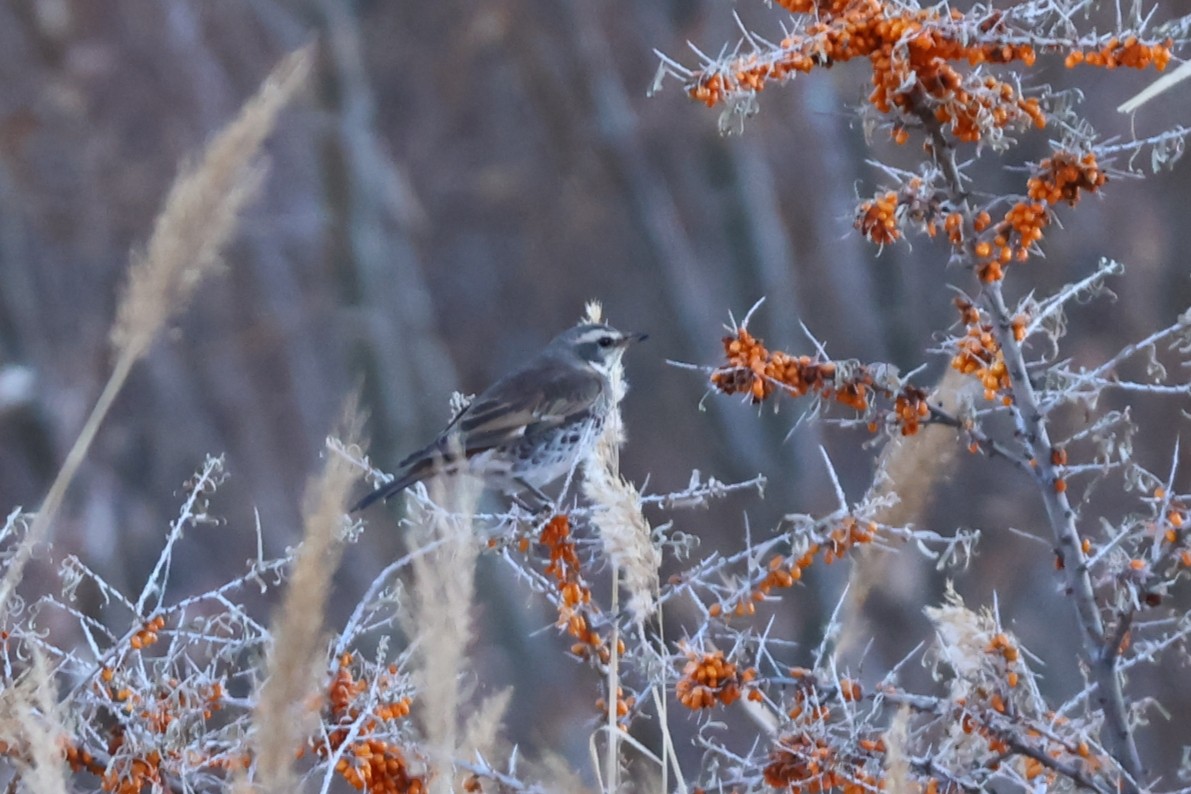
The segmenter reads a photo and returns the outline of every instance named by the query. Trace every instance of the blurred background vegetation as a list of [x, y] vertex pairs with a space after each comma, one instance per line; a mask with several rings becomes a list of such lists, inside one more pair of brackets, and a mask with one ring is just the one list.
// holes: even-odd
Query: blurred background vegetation
[[[281, 55], [318, 35], [324, 46], [312, 92], [286, 115], [270, 144], [271, 172], [220, 277], [207, 282], [169, 340], [136, 369], [72, 491], [53, 543], [129, 589], [143, 581], [177, 505], [179, 487], [209, 452], [226, 453], [232, 478], [212, 506], [227, 524], [190, 540], [176, 584], [199, 591], [225, 579], [255, 552], [254, 521], [275, 550], [298, 539], [300, 495], [345, 393], [362, 383], [378, 465], [388, 467], [445, 423], [451, 390], [477, 391], [579, 317], [585, 299], [602, 298], [612, 324], [652, 335], [628, 362], [626, 474], [657, 492], [684, 486], [693, 467], [723, 480], [768, 476], [765, 500], [737, 495], [711, 511], [675, 516], [709, 551], [736, 547], [746, 525], [763, 533], [784, 513], [830, 510], [835, 503], [818, 448], [827, 448], [851, 498], [868, 488], [876, 454], [867, 433], [796, 424], [802, 407], [788, 402], [777, 415], [706, 393], [704, 379], [665, 360], [716, 363], [724, 321], [767, 296], [751, 327], [774, 348], [812, 353], [802, 322], [837, 356], [926, 368], [919, 381], [932, 385], [946, 368], [946, 357], [922, 355], [956, 318], [946, 282], [974, 290], [970, 273], [946, 269], [947, 247], [919, 240], [878, 252], [851, 230], [855, 199], [880, 187], [880, 173], [865, 158], [911, 163], [914, 154], [866, 136], [848, 112], [868, 90], [866, 68], [852, 63], [769, 92], [742, 135], [721, 136], [715, 112], [693, 104], [673, 81], [649, 99], [660, 51], [694, 65], [688, 41], [712, 53], [738, 39], [733, 10], [758, 34], [780, 39], [780, 15], [759, 3], [502, 0], [482, 4], [317, 0], [0, 0], [0, 506], [36, 508], [108, 373], [108, 328], [131, 249], [144, 240], [180, 162], [231, 116]], [[1045, 259], [1011, 270], [1010, 290], [1048, 289], [1088, 273], [1101, 255], [1127, 263], [1115, 302], [1099, 302], [1072, 316], [1066, 355], [1092, 363], [1171, 321], [1191, 303], [1187, 257], [1191, 178], [1180, 165], [1143, 181], [1114, 177], [1104, 194], [1059, 215], [1066, 229], [1048, 234]], [[980, 559], [958, 586], [977, 605], [998, 596], [1002, 614], [1030, 649], [1072, 671], [1070, 615], [1031, 608], [1063, 609], [1037, 497], [1010, 467], [964, 454], [949, 459], [912, 521], [945, 532], [958, 525], [986, 529]], [[563, 660], [564, 640], [532, 633], [552, 618], [494, 564], [481, 568], [478, 657], [483, 687], [517, 683], [511, 738], [530, 742], [552, 734], [551, 724], [517, 724], [591, 672]], [[1042, 57], [1031, 81], [1082, 88], [1086, 115], [1105, 135], [1149, 134], [1187, 120], [1187, 88], [1127, 119], [1114, 107], [1154, 79], [1153, 72], [1074, 70]], [[895, 555], [868, 597], [877, 672], [909, 650], [927, 629], [920, 606], [938, 601], [944, 576], [906, 555]], [[377, 510], [338, 575], [332, 625], [402, 546], [391, 517]], [[817, 574], [775, 610], [778, 634], [814, 644], [847, 575], [842, 564]], [[1188, 406], [1155, 398], [1135, 447], [1148, 464], [1164, 469]], [[1026, 177], [990, 160], [978, 191], [1021, 191]], [[1046, 135], [1030, 131], [1010, 165], [1047, 156]], [[1152, 689], [1177, 714], [1191, 693], [1156, 680]], [[553, 713], [564, 728], [588, 714], [566, 707]], [[1050, 680], [1057, 694], [1075, 690], [1078, 681]], [[572, 731], [579, 758], [586, 754], [586, 732]], [[1007, 531], [1010, 526], [1037, 533], [1043, 543]]]

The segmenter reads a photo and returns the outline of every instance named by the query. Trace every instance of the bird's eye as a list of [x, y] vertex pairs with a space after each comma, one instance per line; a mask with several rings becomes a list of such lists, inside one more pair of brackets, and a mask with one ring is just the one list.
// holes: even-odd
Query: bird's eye
[[596, 343], [602, 348], [607, 348], [611, 347], [614, 343], [614, 339], [609, 336], [602, 336]]

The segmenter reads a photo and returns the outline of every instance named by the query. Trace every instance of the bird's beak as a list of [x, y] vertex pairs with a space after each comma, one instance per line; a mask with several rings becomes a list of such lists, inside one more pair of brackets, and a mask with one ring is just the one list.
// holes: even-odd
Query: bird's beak
[[627, 346], [630, 344], [641, 342], [649, 338], [647, 333], [630, 333], [623, 336], [622, 345]]

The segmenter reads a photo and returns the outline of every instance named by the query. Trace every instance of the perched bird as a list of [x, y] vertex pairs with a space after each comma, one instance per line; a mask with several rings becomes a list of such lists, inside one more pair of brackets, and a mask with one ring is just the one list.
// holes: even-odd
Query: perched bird
[[629, 345], [646, 338], [644, 334], [625, 334], [601, 323], [578, 325], [558, 335], [548, 346], [521, 367], [496, 382], [480, 394], [448, 424], [433, 442], [400, 461], [397, 478], [362, 498], [351, 510], [359, 511], [382, 499], [386, 500], [412, 485], [437, 475], [465, 471], [482, 479], [486, 486], [511, 494], [528, 490], [545, 503], [549, 501], [539, 489], [569, 472], [591, 451], [615, 402], [608, 376]]

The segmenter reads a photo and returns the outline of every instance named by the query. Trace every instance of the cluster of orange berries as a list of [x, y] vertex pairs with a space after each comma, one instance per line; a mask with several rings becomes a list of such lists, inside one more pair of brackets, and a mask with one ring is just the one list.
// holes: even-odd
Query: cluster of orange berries
[[1036, 174], [1027, 181], [1027, 192], [1030, 199], [1054, 205], [1063, 201], [1072, 207], [1078, 203], [1081, 192], [1096, 193], [1106, 182], [1108, 177], [1100, 167], [1094, 153], [1088, 152], [1081, 155], [1061, 150], [1051, 157], [1043, 160], [1038, 166]]
[[901, 429], [901, 434], [907, 436], [917, 433], [922, 423], [930, 414], [930, 410], [927, 392], [923, 389], [906, 384], [896, 396], [894, 402], [894, 415]]
[[[825, 564], [829, 565], [842, 558], [855, 546], [872, 542], [876, 536], [879, 526], [874, 522], [861, 520], [849, 515], [832, 529], [824, 543], [812, 543], [800, 557], [792, 560], [780, 554], [773, 556], [768, 562], [765, 575], [746, 599], [739, 600], [728, 612], [738, 617], [755, 614], [755, 602], [760, 602], [775, 589], [789, 588], [801, 580], [803, 571], [811, 566], [820, 553]], [[709, 606], [708, 613], [711, 618], [720, 618], [725, 613], [725, 606], [719, 602]]]
[[[979, 378], [985, 390], [985, 400], [993, 401], [1000, 392], [1004, 404], [1009, 405], [1012, 400], [1010, 395], [1011, 381], [1001, 348], [993, 333], [992, 323], [984, 322], [978, 309], [971, 302], [958, 297], [955, 302], [968, 329], [966, 335], [957, 342], [957, 350], [951, 361], [952, 368], [963, 374], [970, 374]], [[1026, 318], [1019, 316], [1012, 321], [1013, 337], [1019, 342], [1025, 338]]]
[[[160, 790], [163, 786], [161, 771], [161, 754], [157, 751], [152, 751], [139, 757], [113, 764], [110, 770], [102, 774], [101, 783], [102, 790], [116, 794], [141, 794], [147, 787], [151, 790]], [[122, 742], [120, 738], [112, 749], [113, 756]]]
[[863, 412], [868, 409], [873, 380], [871, 374], [861, 366], [849, 381], [841, 384], [835, 382], [837, 367], [835, 363], [814, 361], [808, 356], [792, 356], [781, 351], [770, 353], [761, 340], [754, 337], [744, 328], [740, 328], [735, 335], [724, 337], [723, 342], [728, 361], [726, 366], [711, 375], [711, 383], [726, 394], [741, 393], [751, 394], [753, 402], [761, 402], [774, 392], [778, 383], [791, 397], [798, 397], [812, 392]]
[[[1169, 505], [1165, 517], [1166, 528], [1163, 533], [1164, 540], [1172, 547], [1178, 547], [1185, 540], [1187, 533], [1186, 529], [1188, 509], [1182, 502], [1176, 499]], [[1178, 560], [1185, 567], [1191, 567], [1191, 549], [1184, 548], [1179, 551]], [[1154, 490], [1154, 498], [1158, 500], [1166, 500], [1166, 488], [1159, 486]]]
[[[992, 128], [1001, 129], [1024, 121], [1043, 128], [1048, 122], [1036, 98], [1023, 98], [1012, 84], [986, 75], [980, 83], [967, 82], [952, 63], [965, 63], [971, 66], [1017, 62], [1031, 68], [1038, 54], [1032, 45], [997, 41], [992, 32], [1002, 19], [986, 13], [978, 21], [981, 32], [991, 35], [983, 42], [966, 34], [966, 25], [956, 24], [954, 33], [943, 24], [968, 21], [957, 8], [945, 14], [933, 9], [913, 10], [889, 6], [881, 0], [778, 0], [792, 14], [811, 14], [815, 20], [800, 34], [782, 39], [779, 50], [764, 59], [753, 52], [696, 76], [686, 89], [693, 98], [711, 107], [736, 93], [761, 91], [767, 82], [857, 58], [869, 58], [873, 68], [873, 89], [868, 102], [885, 114], [895, 108], [918, 116], [925, 110], [920, 99], [930, 97], [936, 122], [948, 126], [958, 139], [976, 143]], [[1095, 51], [1072, 50], [1065, 59], [1068, 68], [1081, 64], [1112, 68], [1119, 66], [1164, 69], [1170, 60], [1172, 42], [1144, 42], [1132, 35], [1124, 40], [1113, 38]], [[895, 127], [894, 140], [905, 141], [906, 131]]]
[[[198, 707], [202, 709], [202, 719], [208, 720], [223, 707], [224, 691], [222, 682], [216, 681], [201, 687], [194, 694], [174, 678], [165, 679], [159, 686], [155, 697], [118, 684], [116, 670], [106, 666], [100, 669], [96, 688], [130, 715], [136, 715], [144, 726], [154, 733], [165, 735], [182, 712]], [[159, 783], [162, 778], [163, 757], [160, 751], [154, 750], [113, 765], [110, 770], [103, 764], [99, 763], [89, 751], [67, 743], [62, 752], [73, 772], [86, 771], [102, 778], [102, 789], [113, 792], [140, 792], [144, 786]], [[144, 648], [157, 641], [156, 633], [164, 626], [164, 620], [157, 616], [133, 637], [133, 647]], [[108, 753], [113, 756], [124, 744], [123, 730], [116, 725], [109, 736]]]
[[[904, 87], [911, 85], [934, 100], [933, 116], [963, 140], [976, 141], [982, 137], [987, 122], [1002, 128], [1024, 119], [1043, 127], [1046, 121], [1036, 99], [1022, 99], [1012, 85], [987, 76], [980, 84], [965, 88], [964, 79], [950, 62], [965, 62], [971, 65], [1019, 61], [1031, 66], [1037, 54], [1031, 45], [968, 41], [963, 35], [950, 35], [938, 24], [946, 18], [935, 10], [890, 9], [880, 0], [787, 0], [781, 4], [793, 13], [813, 14], [816, 20], [802, 33], [782, 40], [781, 49], [770, 57], [760, 59], [754, 52], [738, 58], [726, 67], [702, 73], [687, 87], [692, 98], [712, 106], [735, 93], [760, 91], [768, 81], [857, 58], [869, 58], [873, 68], [871, 104], [885, 114], [894, 108], [918, 114], [920, 95]], [[965, 16], [954, 9], [948, 19], [959, 23]], [[894, 137], [906, 140], [904, 127]]]
[[[941, 82], [940, 90], [931, 92], [939, 102], [934, 111], [935, 120], [948, 127], [958, 140], [973, 143], [984, 139], [991, 129], [1000, 130], [1031, 123], [1036, 128], [1046, 127], [1047, 119], [1037, 98], [1021, 96], [1013, 85], [990, 76], [966, 89], [959, 75], [949, 66], [940, 67], [949, 79]], [[1028, 45], [1005, 45], [998, 48], [994, 45], [991, 50], [986, 47], [984, 53], [989, 62], [1004, 62], [1020, 60], [1029, 67], [1035, 60], [1034, 50]]]
[[865, 238], [878, 245], [886, 245], [897, 241], [901, 236], [897, 215], [899, 200], [897, 192], [888, 191], [869, 200], [863, 201], [858, 207], [854, 225]]
[[1005, 663], [1007, 669], [1006, 680], [1010, 688], [1016, 687], [1019, 681], [1019, 675], [1015, 668], [1020, 657], [1020, 652], [1007, 635], [1003, 633], [998, 633], [993, 636], [985, 650], [986, 653], [999, 655]]
[[[1036, 202], [1017, 202], [1007, 211], [1003, 220], [996, 225], [992, 240], [981, 240], [973, 243], [972, 250], [978, 261], [977, 272], [980, 279], [986, 283], [1001, 280], [1004, 274], [1004, 266], [1013, 261], [1024, 262], [1029, 258], [1031, 248], [1040, 242], [1043, 236], [1043, 230], [1050, 224], [1050, 213], [1044, 204]], [[989, 225], [988, 213], [983, 211], [978, 215], [974, 224], [976, 231], [981, 232]]]
[[769, 762], [763, 771], [765, 782], [774, 789], [802, 794], [819, 794], [823, 792], [838, 792], [842, 794], [865, 794], [884, 789], [885, 776], [879, 762], [885, 755], [886, 747], [882, 739], [862, 739], [858, 744], [862, 752], [843, 753], [832, 747], [824, 736], [813, 736], [807, 733], [796, 733], [782, 736], [770, 751]]
[[[726, 659], [721, 649], [710, 653], [699, 654], [688, 652], [688, 659], [684, 666], [682, 676], [676, 684], [676, 695], [681, 703], [691, 710], [710, 708], [717, 704], [730, 705], [740, 698], [742, 692], [758, 676], [755, 667], [741, 671], [736, 664]], [[761, 696], [758, 690], [753, 689], [746, 694], [750, 700], [760, 700]]]
[[1159, 71], [1165, 70], [1172, 56], [1171, 49], [1173, 41], [1169, 39], [1159, 43], [1148, 43], [1141, 41], [1135, 36], [1129, 36], [1123, 40], [1117, 37], [1111, 37], [1100, 49], [1089, 52], [1074, 49], [1064, 61], [1068, 69], [1082, 64], [1110, 69], [1121, 67], [1144, 69], [1152, 66]]
[[[86, 771], [95, 776], [102, 776], [105, 766], [101, 763], [86, 749], [78, 747], [74, 743], [66, 741], [63, 750], [65, 759], [72, 772], [76, 773]], [[0, 755], [6, 756], [10, 754], [10, 749], [6, 743], [0, 741]]]
[[1075, 205], [1083, 193], [1097, 192], [1105, 183], [1108, 177], [1098, 164], [1095, 153], [1059, 152], [1039, 163], [1036, 174], [1027, 181], [1028, 200], [1015, 203], [995, 225], [987, 211], [981, 210], [971, 218], [971, 228], [976, 236], [971, 238], [965, 233], [964, 215], [958, 212], [946, 212], [944, 203], [936, 196], [923, 194], [923, 179], [912, 177], [900, 192], [886, 191], [860, 203], [854, 224], [864, 237], [878, 245], [891, 244], [902, 237], [902, 219], [916, 222], [929, 237], [934, 238], [938, 233], [940, 220], [948, 240], [957, 250], [966, 246], [977, 262], [976, 271], [981, 280], [988, 282], [1002, 280], [1005, 266], [1013, 262], [1025, 262], [1051, 222], [1051, 207], [1060, 203]]
[[745, 328], [740, 327], [735, 334], [722, 338], [728, 364], [713, 373], [710, 378], [712, 385], [726, 394], [744, 393], [750, 395], [754, 403], [763, 402], [779, 388], [793, 398], [812, 393], [863, 413], [869, 409], [874, 394], [894, 400], [894, 415], [904, 436], [915, 433], [929, 412], [925, 391], [907, 385], [896, 395], [877, 384], [871, 372], [863, 366], [850, 367], [846, 381], [837, 382], [837, 363], [829, 361], [816, 361], [808, 356], [793, 356], [781, 351], [771, 352]]
[[[180, 709], [187, 709], [196, 704], [193, 698], [184, 690], [179, 689], [178, 679], [170, 678], [159, 691], [156, 705], [148, 708], [142, 708], [139, 714], [142, 721], [152, 730], [163, 735], [175, 720], [175, 716]], [[198, 694], [197, 705], [201, 705], [203, 720], [209, 720], [215, 712], [221, 710], [224, 693], [221, 681], [201, 688]]]
[[[1048, 748], [1045, 753], [1052, 759], [1077, 763], [1089, 772], [1093, 773], [1102, 769], [1104, 765], [1103, 759], [1092, 753], [1090, 745], [1085, 741], [1081, 740], [1070, 744], [1057, 744]], [[1032, 780], [1042, 774], [1047, 774], [1048, 782], [1053, 783], [1057, 777], [1054, 770], [1047, 768], [1040, 759], [1025, 756], [1022, 760], [1022, 771], [1027, 780]], [[1045, 734], [1036, 728], [1029, 728], [1026, 733], [1031, 740], [1046, 742]], [[1065, 722], [1065, 718], [1059, 717], [1058, 719]], [[1052, 719], [1056, 715], [1047, 715]]]
[[[365, 790], [372, 794], [423, 794], [427, 789], [426, 778], [411, 773], [407, 760], [399, 747], [374, 735], [382, 722], [400, 719], [409, 714], [411, 702], [407, 696], [376, 706], [365, 720], [351, 746], [337, 761], [335, 771], [356, 790]], [[329, 731], [326, 736], [310, 739], [310, 748], [321, 757], [333, 755], [347, 741], [353, 726], [361, 716], [361, 711], [355, 704], [357, 698], [369, 688], [369, 682], [363, 678], [356, 679], [351, 670], [353, 656], [348, 653], [340, 657], [338, 668], [328, 688], [329, 726], [338, 726]], [[397, 675], [396, 666], [389, 666], [389, 675]]]
[[[563, 513], [552, 517], [542, 529], [539, 542], [548, 549], [550, 560], [545, 569], [545, 574], [554, 580], [559, 592], [559, 625], [565, 627], [568, 634], [576, 640], [570, 649], [573, 654], [582, 658], [595, 658], [605, 665], [611, 660], [611, 654], [605, 638], [591, 628], [584, 613], [592, 609], [590, 587], [583, 581], [580, 561], [571, 532], [569, 517]], [[624, 653], [623, 642], [618, 640], [618, 653]]]
[[[617, 687], [616, 712], [617, 721], [621, 728], [627, 730], [628, 726], [628, 717], [632, 708], [636, 703], [636, 698], [631, 695], [626, 697], [622, 688]], [[607, 701], [601, 697], [595, 703], [595, 708], [598, 713], [603, 714], [607, 714]]]
[[[1053, 729], [1069, 722], [1068, 717], [1049, 712], [1044, 717], [1043, 722], [1050, 729], [1046, 732], [1031, 726], [1026, 728], [1024, 733], [1027, 738], [1043, 745], [1042, 749], [1048, 757], [1066, 763], [1077, 763], [1089, 772], [1095, 772], [1103, 768], [1103, 759], [1095, 755], [1086, 741], [1065, 742], [1055, 739]], [[960, 698], [955, 705], [965, 709], [960, 718], [960, 726], [965, 734], [978, 735], [984, 739], [993, 758], [989, 763], [990, 768], [996, 768], [1001, 759], [1013, 754], [1006, 740], [977, 719], [971, 710], [967, 709], [967, 700]], [[1044, 773], [1052, 783], [1057, 777], [1054, 771], [1045, 765], [1040, 758], [1029, 756], [1020, 756], [1023, 777], [1031, 781]], [[1002, 698], [994, 693], [989, 699], [989, 706], [998, 713], [1005, 713], [1006, 707]]]
[[158, 639], [158, 633], [165, 627], [165, 621], [163, 617], [159, 615], [152, 618], [145, 623], [144, 627], [134, 634], [130, 641], [130, 646], [135, 650], [142, 650], [156, 643]]

